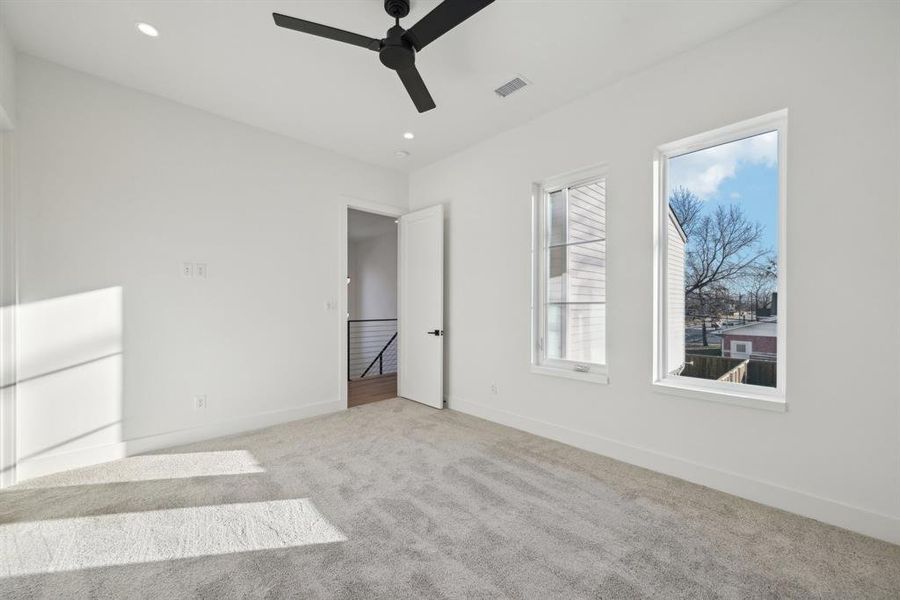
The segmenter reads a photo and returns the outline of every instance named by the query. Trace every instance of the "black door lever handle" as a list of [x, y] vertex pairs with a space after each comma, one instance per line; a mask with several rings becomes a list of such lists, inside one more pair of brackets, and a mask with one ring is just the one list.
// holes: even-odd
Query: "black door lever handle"
[[428, 335], [441, 336], [444, 334], [443, 330], [434, 329], [436, 330], [426, 332]]

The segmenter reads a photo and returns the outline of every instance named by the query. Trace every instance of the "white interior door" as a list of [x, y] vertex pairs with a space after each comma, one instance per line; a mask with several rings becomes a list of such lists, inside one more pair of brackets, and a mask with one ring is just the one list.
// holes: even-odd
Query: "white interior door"
[[443, 408], [443, 206], [439, 205], [400, 216], [399, 239], [399, 368], [398, 395], [437, 408]]

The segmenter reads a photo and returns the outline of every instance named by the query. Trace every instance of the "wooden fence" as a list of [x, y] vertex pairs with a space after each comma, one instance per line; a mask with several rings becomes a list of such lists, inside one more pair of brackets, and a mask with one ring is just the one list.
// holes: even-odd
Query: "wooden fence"
[[685, 358], [685, 366], [681, 373], [682, 376], [735, 382], [739, 383], [745, 381], [747, 369], [747, 359], [726, 358], [719, 356], [688, 354]]
[[748, 384], [772, 387], [776, 387], [777, 377], [777, 362], [751, 360], [748, 365], [747, 380]]
[[685, 365], [679, 374], [683, 376], [770, 387], [775, 387], [777, 379], [777, 363], [772, 362], [696, 354], [687, 354], [685, 358]]

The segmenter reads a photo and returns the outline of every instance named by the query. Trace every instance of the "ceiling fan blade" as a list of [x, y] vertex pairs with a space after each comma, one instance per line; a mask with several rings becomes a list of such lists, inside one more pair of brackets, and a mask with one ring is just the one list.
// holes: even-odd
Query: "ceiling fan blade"
[[381, 48], [381, 41], [376, 39], [324, 25], [292, 17], [277, 13], [273, 13], [275, 24], [281, 27], [330, 39], [377, 51]]
[[406, 89], [413, 101], [419, 113], [423, 113], [434, 108], [436, 106], [422, 78], [417, 69], [413, 66], [411, 69], [397, 72]]
[[445, 0], [405, 32], [404, 36], [412, 45], [418, 51], [426, 46], [493, 2], [495, 0]]

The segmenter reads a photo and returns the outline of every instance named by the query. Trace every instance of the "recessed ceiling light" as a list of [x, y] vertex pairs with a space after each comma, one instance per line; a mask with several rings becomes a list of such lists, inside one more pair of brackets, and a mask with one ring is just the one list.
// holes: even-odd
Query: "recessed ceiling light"
[[147, 23], [143, 22], [136, 23], [136, 28], [143, 34], [154, 38], [159, 36], [159, 31], [153, 26]]
[[409, 152], [401, 150], [395, 152], [395, 156], [398, 158], [405, 158], [409, 156], [410, 154]]
[[404, 138], [408, 140], [411, 140], [415, 138], [415, 135], [411, 132], [405, 132], [403, 135]]

